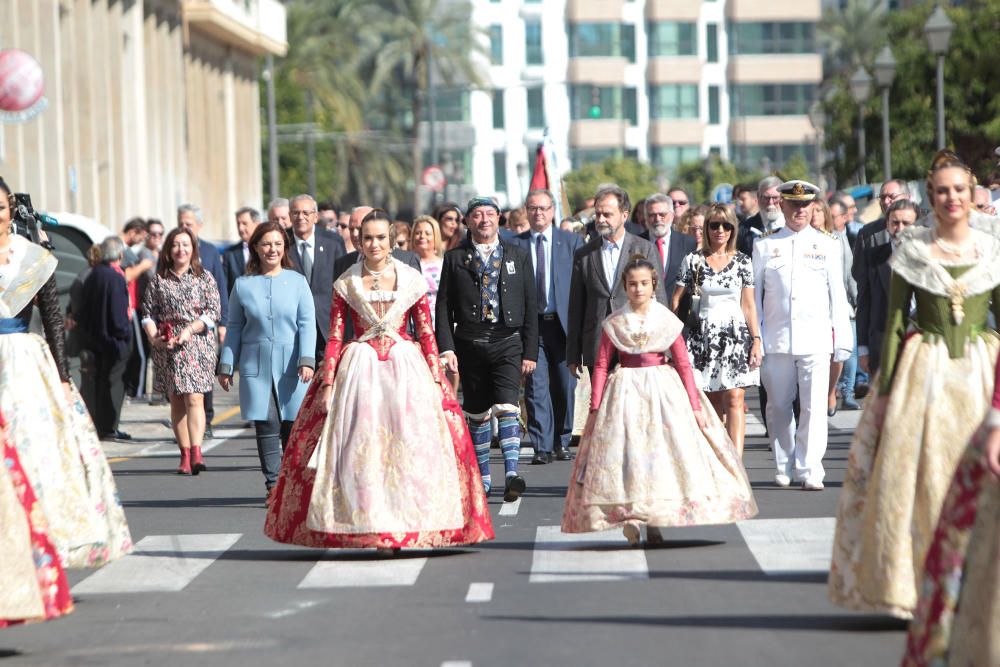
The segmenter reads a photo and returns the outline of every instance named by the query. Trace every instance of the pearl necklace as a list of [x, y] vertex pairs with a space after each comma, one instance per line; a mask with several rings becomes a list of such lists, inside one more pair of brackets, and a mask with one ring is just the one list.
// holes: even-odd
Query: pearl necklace
[[961, 245], [949, 242], [942, 239], [935, 233], [934, 236], [934, 242], [942, 252], [951, 255], [960, 257], [964, 254], [965, 250]]
[[374, 271], [367, 265], [367, 261], [363, 261], [363, 266], [369, 273], [372, 276], [373, 280], [371, 288], [372, 291], [380, 291], [380, 278], [391, 266], [391, 264], [387, 264], [381, 271]]

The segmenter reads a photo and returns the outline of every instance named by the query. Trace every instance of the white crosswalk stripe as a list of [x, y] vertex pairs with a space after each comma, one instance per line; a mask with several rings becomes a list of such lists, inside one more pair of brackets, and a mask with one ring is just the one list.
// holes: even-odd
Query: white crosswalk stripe
[[371, 560], [361, 560], [357, 558], [369, 556], [363, 552], [355, 552], [346, 557], [340, 552], [341, 557], [337, 559], [320, 561], [310, 571], [297, 587], [301, 589], [319, 588], [375, 587], [396, 586], [414, 586], [429, 558], [423, 557], [407, 557], [406, 554], [392, 558], [384, 558], [370, 553]]
[[761, 569], [769, 575], [821, 572], [829, 572], [836, 519], [832, 517], [809, 518], [755, 519], [737, 523], [741, 534]]
[[102, 594], [180, 591], [239, 540], [242, 533], [229, 534], [158, 535], [145, 537], [137, 543], [133, 553], [100, 569], [73, 587], [72, 594]]
[[631, 549], [620, 531], [610, 531], [580, 535], [560, 533], [560, 526], [538, 526], [536, 532], [536, 538], [529, 581], [533, 583], [638, 580], [649, 579], [649, 572], [645, 552], [641, 549]]

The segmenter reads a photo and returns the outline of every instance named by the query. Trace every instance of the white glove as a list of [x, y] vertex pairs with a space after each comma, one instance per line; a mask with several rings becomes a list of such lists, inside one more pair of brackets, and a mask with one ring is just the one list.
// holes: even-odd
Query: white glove
[[839, 363], [844, 362], [850, 358], [853, 354], [853, 350], [838, 348], [834, 350], [833, 357], [833, 361]]

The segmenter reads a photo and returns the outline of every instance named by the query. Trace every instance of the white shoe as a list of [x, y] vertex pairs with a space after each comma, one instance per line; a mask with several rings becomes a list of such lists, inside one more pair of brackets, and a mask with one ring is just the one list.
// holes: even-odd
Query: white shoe
[[819, 481], [804, 481], [802, 487], [803, 490], [814, 491], [819, 491], [825, 489], [823, 482]]
[[634, 546], [638, 544], [640, 540], [640, 527], [635, 521], [627, 521], [623, 528], [623, 534], [628, 541], [629, 545]]
[[785, 488], [790, 486], [791, 480], [789, 476], [781, 473], [775, 475], [775, 484], [780, 487]]

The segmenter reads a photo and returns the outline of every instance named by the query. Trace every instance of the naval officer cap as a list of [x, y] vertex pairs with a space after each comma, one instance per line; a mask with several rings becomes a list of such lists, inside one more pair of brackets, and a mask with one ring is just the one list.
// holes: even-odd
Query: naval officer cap
[[777, 189], [783, 200], [808, 202], [816, 199], [820, 192], [818, 187], [808, 182], [801, 180], [791, 180], [782, 184]]
[[469, 200], [466, 212], [466, 216], [470, 216], [474, 209], [485, 206], [494, 208], [499, 215], [500, 211], [500, 208], [497, 202], [492, 198], [484, 196], [477, 196]]

